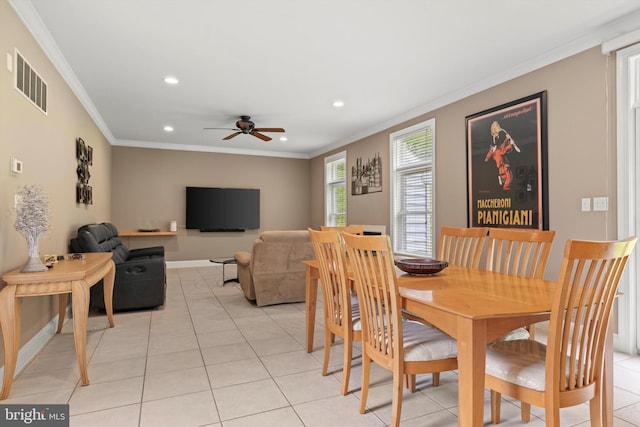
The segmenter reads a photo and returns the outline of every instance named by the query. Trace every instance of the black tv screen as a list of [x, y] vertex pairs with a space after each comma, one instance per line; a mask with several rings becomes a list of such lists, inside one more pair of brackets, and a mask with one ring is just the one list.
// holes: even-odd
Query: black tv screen
[[201, 231], [243, 231], [247, 229], [260, 229], [260, 189], [222, 188], [194, 187], [186, 187], [186, 229], [197, 229]]

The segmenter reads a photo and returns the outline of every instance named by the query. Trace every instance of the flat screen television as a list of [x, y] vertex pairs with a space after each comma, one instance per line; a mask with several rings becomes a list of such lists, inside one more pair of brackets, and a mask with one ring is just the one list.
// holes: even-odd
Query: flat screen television
[[194, 187], [186, 187], [186, 228], [209, 232], [220, 231], [243, 231], [247, 229], [260, 229], [260, 189], [254, 189]]

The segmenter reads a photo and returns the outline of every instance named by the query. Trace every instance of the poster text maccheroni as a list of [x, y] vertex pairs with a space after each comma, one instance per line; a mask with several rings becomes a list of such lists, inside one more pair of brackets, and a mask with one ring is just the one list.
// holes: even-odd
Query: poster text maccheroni
[[511, 198], [491, 198], [489, 199], [479, 199], [477, 202], [477, 222], [479, 226], [503, 225], [512, 226], [531, 226], [533, 223], [533, 211], [530, 209], [511, 209]]

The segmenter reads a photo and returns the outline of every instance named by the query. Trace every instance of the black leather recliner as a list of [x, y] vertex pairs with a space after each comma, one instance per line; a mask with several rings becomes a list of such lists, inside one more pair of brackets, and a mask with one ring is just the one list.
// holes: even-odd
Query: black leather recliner
[[[77, 230], [77, 237], [71, 240], [70, 246], [71, 252], [112, 252], [112, 258], [116, 267], [113, 296], [113, 310], [125, 310], [151, 308], [163, 305], [165, 301], [166, 291], [166, 267], [164, 257], [164, 247], [160, 246], [129, 250], [122, 242], [118, 236], [117, 228], [113, 224], [107, 223], [84, 225]], [[90, 288], [90, 304], [91, 308], [105, 309], [102, 281]]]

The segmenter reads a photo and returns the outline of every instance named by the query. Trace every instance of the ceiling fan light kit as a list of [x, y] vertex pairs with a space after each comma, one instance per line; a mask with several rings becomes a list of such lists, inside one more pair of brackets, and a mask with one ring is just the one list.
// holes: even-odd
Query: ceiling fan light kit
[[[254, 122], [250, 120], [251, 117], [246, 115], [242, 115], [239, 120], [235, 122], [236, 128], [230, 130], [236, 131], [222, 139], [224, 140], [228, 140], [233, 138], [238, 135], [242, 134], [246, 134], [251, 135], [260, 139], [264, 141], [270, 141], [272, 138], [260, 132], [285, 132], [284, 128], [256, 128]], [[228, 129], [226, 128], [204, 128], [207, 129]]]

